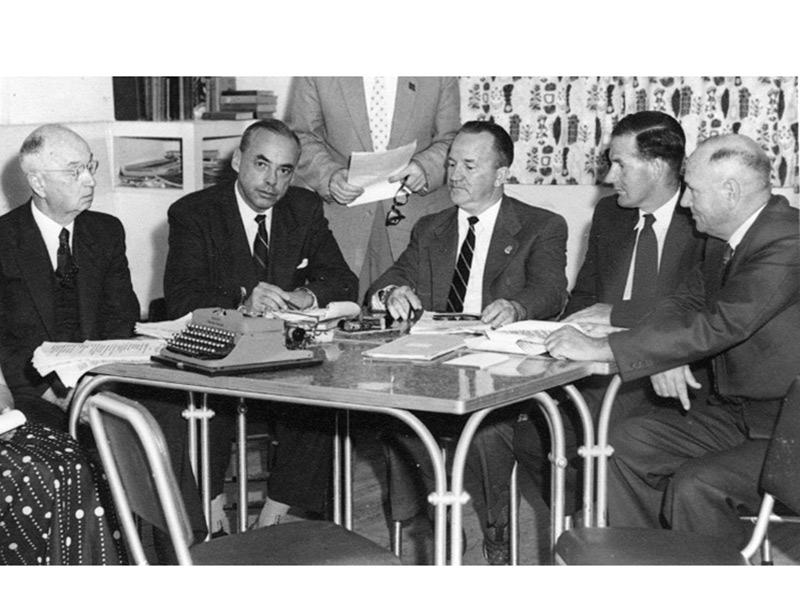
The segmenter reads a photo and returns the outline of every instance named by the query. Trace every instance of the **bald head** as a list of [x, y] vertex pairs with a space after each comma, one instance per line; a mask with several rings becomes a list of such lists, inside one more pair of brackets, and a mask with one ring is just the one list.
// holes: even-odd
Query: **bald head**
[[685, 180], [687, 189], [680, 203], [691, 208], [698, 229], [716, 237], [727, 240], [740, 225], [770, 199], [771, 191], [771, 164], [768, 156], [755, 141], [744, 135], [731, 134], [707, 139], [701, 143], [687, 161]]
[[24, 141], [20, 149], [19, 158], [21, 167], [33, 194], [33, 202], [40, 211], [57, 223], [66, 225], [73, 221], [81, 212], [91, 207], [96, 182], [94, 176], [98, 163], [93, 160], [91, 149], [85, 140], [71, 129], [57, 124], [48, 124], [35, 129]]
[[28, 135], [20, 148], [19, 157], [21, 168], [27, 174], [36, 170], [52, 168], [51, 163], [59, 158], [62, 150], [66, 146], [89, 150], [88, 145], [84, 139], [72, 130], [60, 124], [48, 124], [39, 127]]

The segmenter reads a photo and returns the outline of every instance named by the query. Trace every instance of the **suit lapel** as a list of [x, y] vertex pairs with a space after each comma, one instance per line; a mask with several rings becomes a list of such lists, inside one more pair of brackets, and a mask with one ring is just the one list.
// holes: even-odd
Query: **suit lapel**
[[367, 107], [362, 77], [341, 77], [339, 83], [343, 105], [346, 106], [351, 118], [352, 125], [360, 141], [364, 151], [373, 151], [371, 134], [369, 128], [369, 123]]
[[507, 266], [518, 250], [520, 245], [517, 236], [521, 228], [515, 210], [508, 197], [503, 196], [494, 229], [492, 233], [484, 271], [484, 277], [482, 287], [482, 298], [489, 298], [491, 285]]
[[97, 325], [98, 321], [98, 299], [101, 295], [100, 283], [103, 278], [101, 268], [97, 259], [105, 254], [105, 249], [90, 228], [86, 226], [86, 221], [79, 215], [75, 221], [73, 239], [73, 256], [78, 267], [77, 282], [80, 324], [82, 336], [86, 339], [94, 339], [98, 337]]
[[673, 290], [677, 282], [676, 275], [679, 271], [683, 256], [688, 244], [693, 237], [694, 227], [690, 213], [678, 204], [675, 209], [670, 225], [666, 235], [662, 252], [662, 258], [659, 266], [658, 285], [659, 297], [665, 297], [667, 290]]
[[269, 281], [281, 286], [286, 286], [290, 284], [295, 270], [299, 263], [304, 257], [300, 256], [300, 248], [304, 241], [304, 237], [300, 231], [302, 224], [298, 222], [290, 204], [292, 195], [290, 190], [286, 196], [279, 201], [273, 209], [271, 231], [270, 235], [271, 239], [270, 247], [275, 248], [277, 252], [270, 252]]
[[414, 77], [398, 77], [397, 82], [394, 111], [392, 122], [392, 127], [388, 144], [388, 148], [395, 148], [403, 145], [408, 138], [407, 134], [413, 120], [415, 105], [418, 95], [419, 80]]
[[457, 252], [458, 237], [457, 206], [453, 207], [441, 212], [439, 222], [433, 227], [434, 234], [430, 249], [429, 264], [433, 265], [431, 271], [432, 279], [431, 284], [433, 306], [441, 305], [443, 311], [447, 300], [454, 272]]
[[20, 211], [19, 233], [20, 233], [17, 260], [22, 276], [28, 288], [35, 308], [43, 324], [48, 336], [52, 338], [55, 334], [54, 307], [54, 295], [55, 277], [45, 243], [32, 215], [29, 202], [28, 210]]
[[237, 203], [234, 190], [235, 183], [224, 188], [224, 193], [215, 206], [215, 215], [210, 224], [213, 231], [209, 233], [211, 242], [215, 246], [220, 268], [224, 271], [219, 274], [222, 280], [244, 282], [248, 295], [257, 283], [253, 265], [252, 252], [248, 242]]

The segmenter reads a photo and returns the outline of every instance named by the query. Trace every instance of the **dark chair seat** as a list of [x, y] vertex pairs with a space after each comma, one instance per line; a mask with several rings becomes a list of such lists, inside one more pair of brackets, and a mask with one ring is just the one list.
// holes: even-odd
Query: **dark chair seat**
[[678, 531], [634, 528], [576, 528], [564, 532], [559, 538], [556, 550], [557, 558], [567, 564], [592, 565], [748, 565], [738, 547], [719, 538]]
[[400, 559], [388, 550], [357, 534], [331, 522], [325, 521], [298, 521], [245, 532], [237, 535], [218, 538], [190, 547], [193, 562], [198, 565], [401, 565]]

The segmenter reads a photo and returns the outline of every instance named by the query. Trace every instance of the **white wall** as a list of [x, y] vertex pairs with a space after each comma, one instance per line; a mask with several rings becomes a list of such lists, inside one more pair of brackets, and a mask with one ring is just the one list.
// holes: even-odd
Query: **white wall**
[[[161, 288], [161, 267], [166, 250], [166, 207], [153, 207], [151, 201], [142, 201], [138, 207], [118, 203], [112, 191], [111, 183], [113, 175], [109, 153], [109, 123], [113, 121], [112, 81], [110, 77], [58, 77], [50, 78], [0, 77], [0, 215], [27, 201], [30, 193], [18, 166], [16, 155], [22, 141], [36, 125], [48, 122], [63, 122], [74, 129], [87, 140], [101, 166], [98, 172], [94, 209], [116, 215], [122, 219], [128, 233], [128, 253], [132, 274], [143, 311]], [[506, 192], [526, 202], [552, 210], [566, 217], [569, 229], [567, 274], [571, 286], [582, 261], [593, 207], [599, 198], [610, 192], [603, 186], [553, 186], [509, 185]], [[237, 77], [237, 89], [271, 89], [278, 95], [277, 117], [284, 118], [291, 77]], [[790, 188], [774, 191], [786, 195], [795, 206], [800, 206], [799, 198]]]

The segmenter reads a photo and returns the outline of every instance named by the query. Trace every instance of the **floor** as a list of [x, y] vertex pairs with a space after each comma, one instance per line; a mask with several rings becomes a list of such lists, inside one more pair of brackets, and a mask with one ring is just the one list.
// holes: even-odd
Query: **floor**
[[[353, 427], [354, 475], [354, 530], [379, 544], [390, 547], [390, 524], [387, 519], [385, 465], [382, 447], [374, 427]], [[552, 565], [549, 553], [549, 512], [543, 501], [534, 494], [530, 481], [521, 473], [518, 481], [521, 493], [520, 512], [520, 565]], [[403, 526], [403, 563], [411, 565], [433, 564], [433, 551], [431, 527], [425, 519], [418, 518]], [[248, 470], [256, 480], [249, 484], [249, 502], [248, 522], [252, 523], [256, 518], [268, 483], [266, 479], [266, 454], [263, 450], [267, 441], [251, 442], [248, 447]], [[775, 565], [800, 565], [800, 525], [773, 525], [770, 529]], [[464, 526], [467, 542], [462, 561], [464, 565], [486, 565], [481, 549], [482, 537], [476, 516], [470, 504], [466, 506], [464, 517]], [[236, 500], [235, 483], [232, 479], [226, 489], [229, 500]], [[235, 522], [235, 503], [230, 501], [227, 507], [231, 522]], [[287, 520], [306, 518], [305, 515], [289, 513]]]

